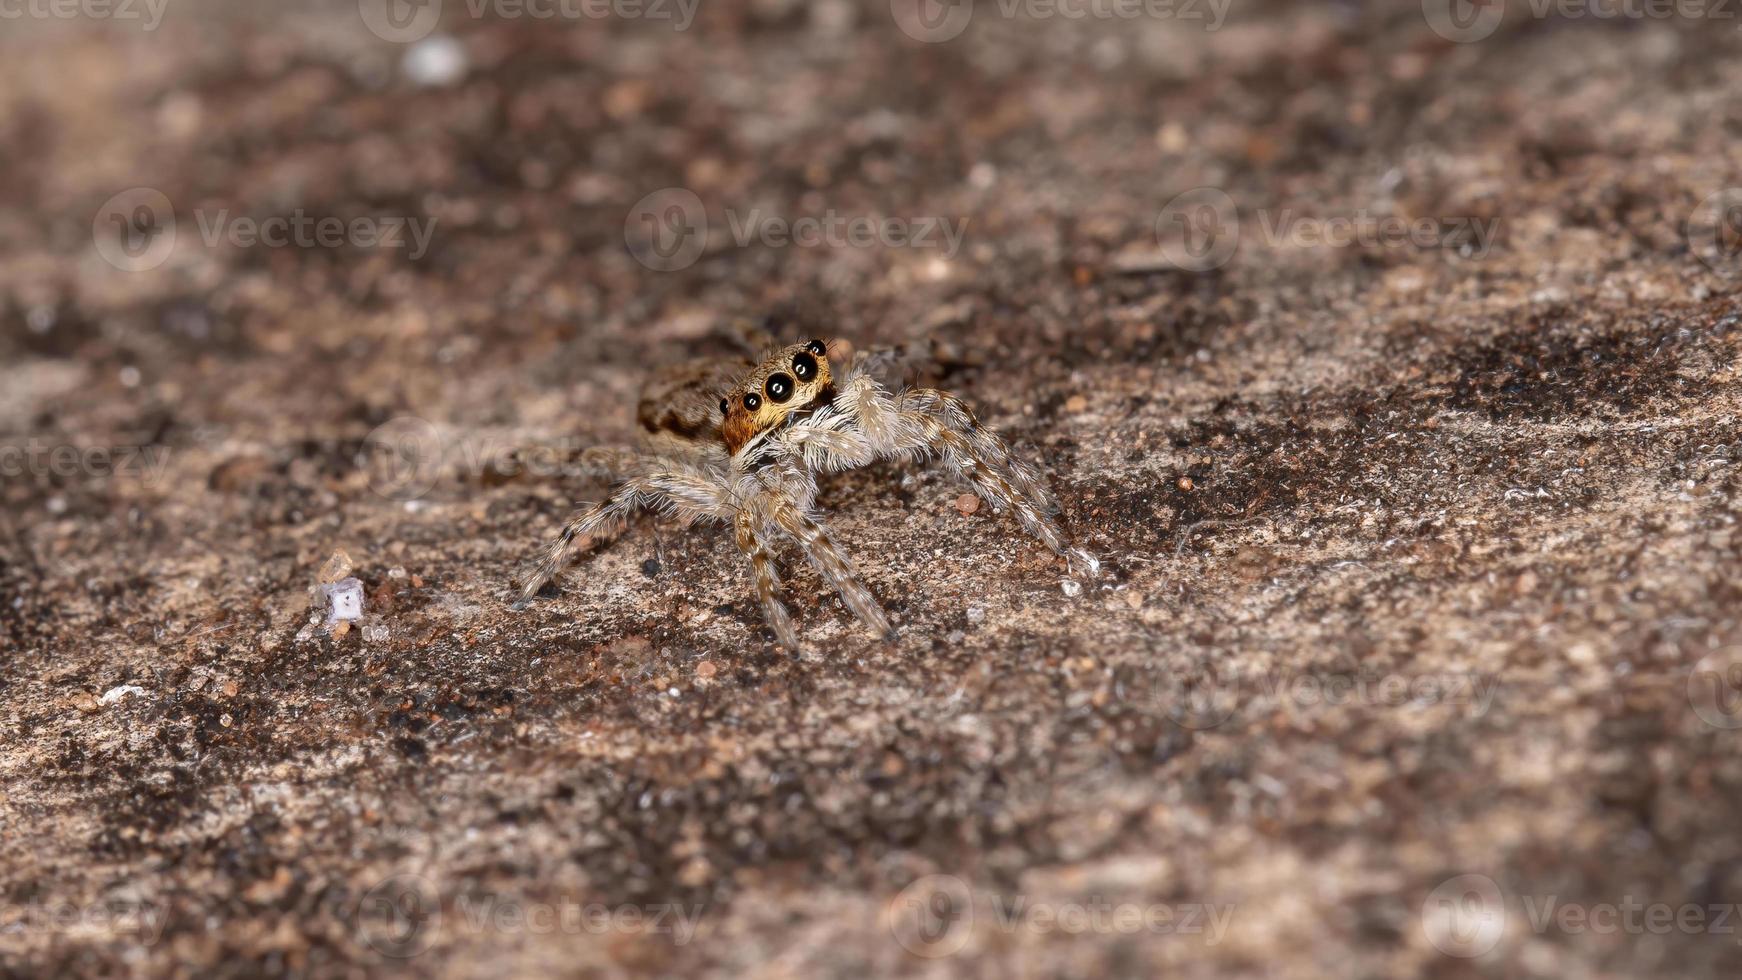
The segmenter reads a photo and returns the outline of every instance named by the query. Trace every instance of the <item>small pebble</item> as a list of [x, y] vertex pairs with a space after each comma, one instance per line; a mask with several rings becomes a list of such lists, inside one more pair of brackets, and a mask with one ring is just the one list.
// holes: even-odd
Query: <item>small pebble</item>
[[966, 611], [966, 616], [968, 621], [973, 624], [978, 624], [984, 622], [986, 615], [985, 608], [977, 606], [969, 606]]
[[1178, 479], [1177, 484], [1180, 490], [1185, 491], [1189, 491], [1193, 490], [1195, 485], [1192, 479], [1186, 476], [1183, 476]]
[[382, 644], [388, 642], [390, 635], [389, 627], [384, 622], [376, 621], [363, 626], [361, 630], [362, 639], [367, 643], [376, 644]]
[[97, 699], [88, 692], [78, 691], [70, 699], [73, 706], [82, 713], [92, 713], [98, 710], [99, 706]]
[[697, 665], [696, 669], [696, 673], [698, 677], [705, 679], [711, 678], [715, 676], [717, 672], [716, 666], [710, 661], [704, 660]]
[[649, 558], [642, 563], [641, 568], [643, 574], [649, 578], [656, 578], [661, 572], [662, 568], [661, 564], [657, 559]]
[[978, 510], [981, 504], [981, 500], [977, 495], [970, 493], [965, 493], [958, 496], [955, 501], [955, 508], [964, 516], [970, 516]]
[[353, 567], [352, 559], [343, 549], [335, 551], [322, 567], [317, 576], [317, 582], [323, 584], [337, 583], [349, 575]]
[[390, 579], [402, 580], [406, 578], [408, 574], [406, 570], [403, 566], [394, 566], [388, 570], [387, 574]]
[[1072, 414], [1076, 414], [1084, 412], [1087, 408], [1087, 401], [1085, 397], [1079, 394], [1069, 397], [1064, 404], [1065, 411]]
[[1082, 591], [1082, 587], [1080, 583], [1072, 579], [1061, 580], [1061, 588], [1064, 594], [1068, 597], [1076, 597], [1080, 595]]

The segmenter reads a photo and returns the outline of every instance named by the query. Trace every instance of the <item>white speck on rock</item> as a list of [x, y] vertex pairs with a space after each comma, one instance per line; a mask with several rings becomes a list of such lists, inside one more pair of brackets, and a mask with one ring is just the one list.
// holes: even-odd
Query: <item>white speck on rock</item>
[[361, 630], [362, 639], [367, 643], [376, 644], [386, 643], [389, 639], [390, 635], [389, 627], [384, 622], [376, 621], [363, 626]]
[[406, 77], [416, 85], [427, 87], [448, 86], [460, 81], [468, 71], [468, 60], [464, 46], [454, 37], [447, 35], [435, 35], [415, 44], [407, 50], [402, 60], [401, 68]]
[[121, 685], [108, 690], [98, 699], [99, 703], [105, 705], [113, 703], [128, 695], [143, 695], [147, 692], [141, 687], [133, 685]]
[[1061, 581], [1061, 589], [1066, 596], [1074, 598], [1080, 595], [1082, 591], [1082, 585], [1074, 579], [1065, 579]]

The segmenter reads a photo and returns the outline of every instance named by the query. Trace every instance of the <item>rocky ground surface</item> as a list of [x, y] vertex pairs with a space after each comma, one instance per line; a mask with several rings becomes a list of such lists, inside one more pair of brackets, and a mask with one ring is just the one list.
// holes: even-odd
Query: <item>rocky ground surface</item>
[[[159, 27], [22, 18], [0, 40], [0, 392], [0, 972], [51, 974], [1549, 977], [1733, 976], [1742, 958], [1742, 714], [1737, 231], [1710, 203], [1742, 179], [1742, 44], [1734, 20], [1538, 16], [1513, 3], [1491, 37], [1462, 44], [1432, 31], [1419, 5], [1233, 3], [1224, 20], [1010, 17], [984, 1], [957, 38], [914, 39], [881, 3], [703, 3], [686, 31], [649, 17], [549, 21], [451, 3], [437, 41], [407, 45], [367, 30], [357, 4], [188, 4], [170, 5]], [[740, 323], [900, 350], [909, 378], [958, 391], [1053, 475], [1070, 522], [1105, 567], [1086, 581], [931, 468], [887, 464], [826, 479], [823, 504], [900, 628], [893, 644], [866, 634], [800, 560], [786, 563], [805, 650], [774, 646], [729, 533], [644, 520], [520, 613], [509, 610], [513, 577], [601, 480], [569, 462], [581, 448], [633, 439], [637, 394], [657, 367], [722, 353]], [[966, 221], [958, 248], [736, 240], [751, 216]], [[694, 192], [708, 219], [694, 263], [668, 272], [648, 236], [695, 229], [636, 202], [674, 186]], [[365, 620], [340, 636], [309, 620], [324, 563], [341, 550], [364, 588]], [[236, 229], [296, 217], [344, 219], [343, 241], [258, 244]], [[385, 248], [350, 230], [355, 220], [404, 219], [428, 238]], [[1335, 237], [1389, 218], [1426, 221], [1432, 241]], [[410, 474], [389, 451], [408, 438], [428, 451]]]

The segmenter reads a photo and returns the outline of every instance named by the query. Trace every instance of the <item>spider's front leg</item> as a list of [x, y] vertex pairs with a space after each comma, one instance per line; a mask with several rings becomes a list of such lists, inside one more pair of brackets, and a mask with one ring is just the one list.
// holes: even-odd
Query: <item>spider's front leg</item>
[[739, 510], [735, 519], [735, 537], [738, 547], [751, 558], [757, 595], [766, 617], [781, 644], [791, 650], [798, 650], [798, 641], [788, 610], [781, 598], [781, 584], [776, 566], [769, 552], [765, 536], [757, 529], [755, 517], [747, 510]]
[[1099, 561], [1090, 552], [1076, 546], [1060, 521], [1061, 507], [1037, 468], [1015, 455], [1001, 436], [980, 423], [968, 407], [952, 394], [934, 389], [914, 389], [893, 397], [862, 376], [843, 399], [868, 447], [886, 455], [937, 455], [959, 474], [997, 511], [1008, 508], [1031, 535], [1068, 560], [1073, 570], [1093, 578], [1099, 571]]
[[542, 558], [526, 575], [516, 607], [521, 608], [568, 563], [575, 542], [584, 536], [613, 534], [641, 508], [656, 508], [674, 513], [690, 523], [708, 519], [731, 520], [735, 512], [730, 502], [728, 489], [721, 481], [702, 470], [685, 466], [673, 466], [667, 469], [628, 477], [613, 487], [606, 499], [583, 510], [568, 522]]
[[[764, 519], [793, 539], [829, 585], [836, 589], [849, 609], [864, 623], [884, 639], [893, 640], [895, 633], [893, 626], [876, 598], [860, 577], [853, 564], [836, 542], [827, 527], [809, 513], [806, 505], [777, 480], [766, 483], [752, 504]], [[791, 468], [785, 464], [776, 464], [772, 469], [786, 472]], [[796, 481], [801, 478], [789, 472], [787, 478]]]

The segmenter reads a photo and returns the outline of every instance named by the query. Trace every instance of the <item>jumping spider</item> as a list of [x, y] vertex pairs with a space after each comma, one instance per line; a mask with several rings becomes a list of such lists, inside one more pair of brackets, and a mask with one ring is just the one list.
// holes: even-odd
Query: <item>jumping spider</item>
[[564, 567], [578, 538], [611, 534], [642, 507], [677, 515], [690, 524], [709, 519], [730, 525], [754, 572], [757, 596], [780, 643], [796, 651], [798, 642], [771, 551], [778, 534], [793, 540], [859, 619], [884, 638], [893, 638], [892, 623], [816, 513], [816, 473], [846, 470], [886, 458], [940, 458], [998, 512], [1008, 507], [1031, 535], [1091, 577], [1098, 571], [1098, 559], [1074, 545], [1060, 521], [1060, 507], [1037, 468], [1019, 458], [954, 395], [936, 389], [907, 389], [893, 395], [868, 373], [863, 353], [836, 375], [825, 342], [814, 340], [774, 350], [734, 382], [721, 365], [649, 391], [637, 414], [648, 436], [644, 452], [607, 451], [592, 458], [607, 459], [622, 476], [605, 499], [573, 516], [523, 583], [518, 605], [523, 605]]

